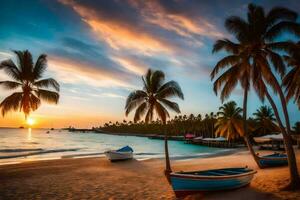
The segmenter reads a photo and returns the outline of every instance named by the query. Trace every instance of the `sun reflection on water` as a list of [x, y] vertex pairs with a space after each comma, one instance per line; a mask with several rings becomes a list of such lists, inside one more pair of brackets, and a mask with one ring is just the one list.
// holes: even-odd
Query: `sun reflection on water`
[[30, 141], [32, 140], [32, 128], [28, 128], [27, 140]]

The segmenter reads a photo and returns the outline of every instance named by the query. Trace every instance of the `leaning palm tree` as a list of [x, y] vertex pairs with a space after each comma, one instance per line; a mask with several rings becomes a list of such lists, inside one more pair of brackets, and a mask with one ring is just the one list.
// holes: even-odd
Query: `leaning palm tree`
[[298, 105], [299, 110], [300, 108], [300, 42], [299, 42], [293, 46], [289, 52], [289, 55], [285, 56], [284, 57], [284, 58], [288, 65], [293, 68], [285, 75], [285, 76], [283, 80], [283, 84], [286, 88], [286, 98], [288, 102], [293, 96], [295, 101]]
[[295, 133], [296, 134], [300, 135], [300, 122], [299, 121], [295, 123], [293, 127], [293, 129]]
[[266, 135], [268, 132], [279, 131], [279, 129], [277, 125], [275, 123], [275, 116], [272, 110], [269, 106], [262, 106], [258, 109], [257, 109], [255, 113], [253, 113], [257, 128], [256, 127], [256, 131], [259, 131], [262, 135]]
[[[178, 104], [167, 99], [173, 97], [178, 97], [184, 100], [184, 96], [178, 83], [174, 81], [170, 81], [164, 84], [165, 76], [162, 71], [153, 71], [149, 69], [144, 77], [142, 77], [143, 85], [143, 90], [136, 90], [130, 93], [126, 100], [125, 111], [126, 116], [135, 109], [134, 122], [139, 121], [145, 114], [145, 122], [148, 123], [152, 121], [155, 112], [157, 116], [162, 122], [165, 128], [166, 124], [166, 121], [169, 116], [167, 108], [180, 114], [180, 110]], [[168, 175], [171, 171], [168, 148], [168, 136], [165, 130], [165, 151], [166, 165], [165, 174]]]
[[216, 130], [215, 135], [220, 136], [227, 138], [227, 140], [231, 141], [244, 136], [243, 125], [243, 120], [241, 115], [242, 111], [241, 107], [237, 107], [237, 105], [234, 101], [230, 101], [219, 108], [219, 112], [217, 114], [218, 117], [215, 126], [216, 126]]
[[[244, 91], [243, 115], [244, 121], [244, 129], [247, 140], [247, 125], [246, 121], [247, 109], [247, 98], [249, 89], [251, 83], [262, 101], [267, 97], [273, 109], [277, 121], [285, 140], [286, 148], [289, 160], [290, 174], [291, 181], [290, 186], [294, 188], [300, 185], [300, 181], [297, 169], [297, 165], [294, 152], [291, 141], [290, 132], [290, 125], [286, 102], [283, 92], [274, 72], [275, 71], [282, 77], [285, 73], [285, 66], [281, 56], [275, 50], [289, 50], [293, 42], [277, 40], [281, 33], [286, 32], [299, 34], [300, 26], [296, 21], [297, 17], [297, 13], [285, 8], [279, 7], [275, 7], [266, 14], [262, 7], [251, 4], [248, 7], [247, 19], [245, 20], [237, 16], [233, 16], [228, 18], [225, 23], [226, 29], [235, 36], [237, 42], [233, 42], [227, 39], [219, 40], [215, 43], [213, 53], [224, 49], [231, 54], [219, 60], [212, 73], [212, 79], [221, 71], [229, 67], [215, 82], [215, 91], [222, 90], [221, 94], [221, 98], [227, 98], [238, 83], [239, 81]], [[279, 96], [286, 123], [286, 129], [281, 121], [277, 107], [267, 89], [267, 83]], [[271, 67], [275, 67], [273, 71]]]
[[[40, 55], [34, 65], [31, 53], [27, 50], [23, 51], [12, 51], [16, 54], [17, 64], [14, 63], [11, 59], [0, 62], [0, 69], [3, 69], [6, 74], [13, 80], [9, 81], [0, 81], [0, 86], [2, 86], [6, 89], [11, 90], [21, 89], [15, 92], [11, 95], [7, 97], [1, 102], [0, 107], [2, 115], [5, 116], [8, 112], [13, 111], [21, 111], [25, 114], [25, 118], [27, 118], [31, 112], [35, 111], [41, 105], [41, 101], [45, 101], [49, 103], [57, 104], [59, 99], [59, 85], [57, 81], [51, 78], [41, 79], [47, 67], [47, 59], [45, 54]], [[47, 89], [49, 88], [55, 89], [53, 91]]]

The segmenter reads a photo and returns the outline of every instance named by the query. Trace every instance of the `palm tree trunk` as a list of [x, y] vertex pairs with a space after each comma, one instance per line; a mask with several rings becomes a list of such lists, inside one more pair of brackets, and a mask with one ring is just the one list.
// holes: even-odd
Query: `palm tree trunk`
[[166, 125], [167, 124], [163, 123], [164, 128], [164, 132], [165, 136], [164, 139], [165, 155], [165, 165], [166, 163], [165, 170], [165, 175], [167, 178], [167, 179], [169, 182], [170, 184], [170, 176], [169, 176], [172, 171], [171, 168], [169, 156], [168, 143], [168, 137], [166, 129]]
[[289, 132], [287, 131], [286, 131], [281, 121], [280, 117], [278, 113], [278, 110], [272, 98], [267, 90], [266, 91], [266, 95], [274, 111], [275, 116], [279, 125], [279, 126], [284, 138], [284, 140], [286, 151], [288, 158], [288, 162], [290, 174], [290, 182], [287, 188], [288, 189], [293, 189], [300, 188], [300, 180], [298, 172], [296, 159], [292, 143], [292, 139], [290, 134], [286, 134]]
[[289, 115], [287, 109], [287, 103], [281, 88], [279, 84], [277, 85], [276, 85], [278, 89], [278, 91], [280, 98], [281, 103], [284, 115], [286, 123], [287, 133], [290, 134], [291, 134], [291, 130], [290, 125]]
[[248, 149], [253, 157], [258, 166], [261, 168], [258, 158], [249, 139], [248, 134], [247, 117], [247, 104], [248, 94], [248, 90], [246, 89], [244, 89], [244, 93], [243, 106], [243, 123], [244, 135], [244, 139], [248, 148]]

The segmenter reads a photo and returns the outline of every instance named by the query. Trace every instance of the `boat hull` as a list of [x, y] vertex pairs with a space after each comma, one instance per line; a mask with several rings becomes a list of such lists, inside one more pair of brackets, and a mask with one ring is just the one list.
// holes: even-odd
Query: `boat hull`
[[240, 188], [248, 185], [251, 181], [256, 171], [251, 171], [246, 173], [237, 175], [217, 176], [208, 176], [188, 175], [180, 173], [171, 173], [170, 177], [172, 186], [175, 193], [177, 197], [179, 197], [195, 193], [200, 193], [216, 191], [228, 190]]
[[261, 167], [264, 168], [272, 167], [283, 166], [288, 165], [288, 163], [287, 156], [285, 155], [278, 155], [278, 157], [276, 154], [272, 155], [271, 155], [263, 157], [259, 157], [259, 162]]
[[111, 151], [107, 151], [106, 153], [105, 151], [105, 156], [111, 161], [113, 162], [116, 161], [128, 160], [133, 158], [133, 152], [123, 152]]

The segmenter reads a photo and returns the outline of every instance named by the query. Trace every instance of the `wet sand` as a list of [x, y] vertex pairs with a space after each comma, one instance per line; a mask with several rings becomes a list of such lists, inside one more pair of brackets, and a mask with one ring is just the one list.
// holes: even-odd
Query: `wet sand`
[[[156, 159], [141, 161], [134, 160], [123, 162], [112, 163], [103, 158], [92, 158], [66, 159], [43, 161], [36, 161], [17, 164], [0, 166], [0, 199], [62, 199], [170, 199], [176, 199], [170, 186], [163, 175], [164, 163], [164, 159]], [[247, 166], [255, 169], [258, 171], [250, 185], [250, 186], [236, 190], [224, 192], [215, 192], [211, 194], [187, 196], [183, 199], [227, 199], [236, 200], [241, 199], [245, 200], [256, 199], [300, 199], [300, 191], [296, 192], [288, 192], [279, 190], [288, 182], [289, 173], [287, 167], [283, 167], [261, 170], [257, 168], [251, 156], [245, 151], [230, 155], [226, 155], [213, 158], [202, 158], [172, 161], [172, 166], [174, 171], [181, 170], [196, 170], [229, 167], [240, 167]], [[300, 166], [300, 152], [297, 150], [298, 165]]]

